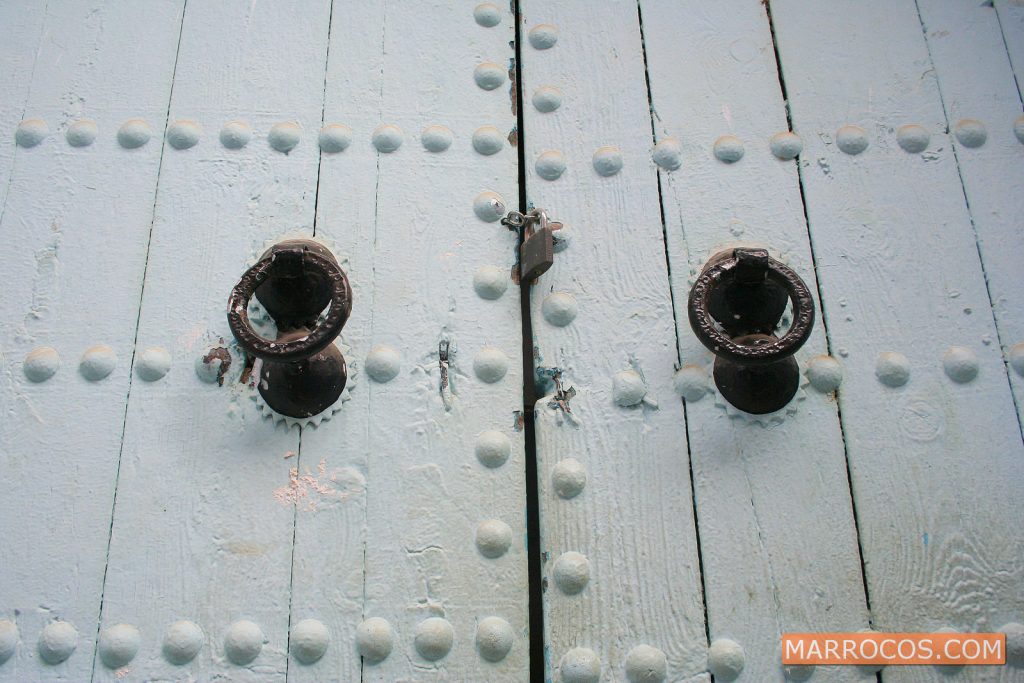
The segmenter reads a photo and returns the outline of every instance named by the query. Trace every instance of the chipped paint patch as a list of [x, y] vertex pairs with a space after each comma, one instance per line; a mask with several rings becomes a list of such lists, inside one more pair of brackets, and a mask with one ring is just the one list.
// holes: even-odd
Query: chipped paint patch
[[289, 483], [274, 490], [273, 496], [276, 501], [284, 505], [294, 505], [301, 511], [316, 511], [320, 506], [342, 502], [365, 492], [365, 478], [355, 470], [347, 467], [328, 471], [326, 459], [321, 459], [317, 466], [317, 470], [315, 474], [308, 469], [301, 475], [298, 467], [289, 470]]
[[[232, 363], [232, 356], [225, 346], [212, 346], [201, 356], [196, 360], [195, 370], [198, 377], [203, 381], [209, 383], [215, 382], [220, 386], [224, 386], [224, 378]], [[221, 343], [224, 343], [222, 338]]]

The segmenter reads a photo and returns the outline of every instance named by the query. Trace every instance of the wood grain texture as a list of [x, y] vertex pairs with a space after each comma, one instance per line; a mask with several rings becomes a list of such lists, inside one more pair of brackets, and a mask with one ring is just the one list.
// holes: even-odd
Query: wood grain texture
[[[315, 140], [321, 117], [330, 1], [308, 0], [298, 4], [232, 2], [190, 3], [186, 9], [169, 120], [192, 119], [203, 127], [202, 138], [192, 149], [178, 150], [165, 144], [139, 328], [138, 349], [165, 346], [174, 358], [170, 372], [158, 382], [133, 381], [129, 400], [101, 626], [125, 623], [139, 627], [143, 644], [126, 681], [183, 677], [239, 681], [281, 681], [285, 672], [294, 511], [288, 477], [294, 462], [283, 456], [298, 449], [299, 435], [265, 420], [238, 380], [242, 360], [239, 352], [223, 386], [200, 382], [193, 367], [208, 345], [230, 337], [225, 318], [227, 294], [268, 242], [292, 231], [311, 233], [319, 152]], [[183, 667], [172, 665], [160, 653], [166, 626], [182, 618], [196, 622], [204, 632], [204, 646], [195, 659]], [[257, 623], [266, 641], [252, 663], [240, 667], [227, 659], [223, 642], [231, 624], [242, 618]], [[299, 144], [288, 155], [270, 148], [267, 137], [272, 124], [294, 120], [303, 130]], [[233, 118], [247, 120], [255, 134], [242, 149], [228, 150], [217, 141], [220, 127]], [[94, 680], [116, 680], [118, 674], [97, 661]]]
[[[16, 149], [13, 171], [1, 181], [8, 193], [1, 226], [4, 290], [0, 300], [0, 342], [4, 362], [0, 390], [0, 459], [5, 473], [0, 484], [0, 515], [8, 539], [0, 573], [0, 611], [19, 626], [20, 640], [16, 654], [0, 668], [0, 681], [87, 680], [91, 669], [135, 329], [158, 166], [159, 143], [128, 151], [118, 146], [115, 132], [126, 118], [144, 118], [160, 135], [169, 97], [182, 5], [176, 0], [113, 10], [90, 1], [56, 3], [47, 8], [4, 6], [5, 49], [25, 50], [3, 61], [3, 147], [14, 142], [13, 128], [24, 114], [45, 120], [51, 133], [38, 147]], [[77, 629], [76, 650], [63, 664], [43, 664], [36, 648], [41, 631], [52, 620], [68, 621]], [[83, 351], [96, 344], [108, 344], [120, 359], [112, 374], [100, 382], [87, 381], [77, 370]], [[26, 354], [38, 346], [53, 346], [62, 360], [56, 375], [41, 384], [30, 382], [22, 370]], [[99, 133], [91, 146], [72, 148], [64, 139], [68, 125], [80, 119], [95, 120]], [[140, 51], [138, 34], [146, 37], [146, 50]]]
[[[777, 0], [771, 6], [794, 125], [805, 141], [802, 171], [809, 222], [833, 347], [843, 357], [846, 371], [840, 396], [875, 629], [886, 630], [989, 630], [1019, 619], [1024, 605], [1020, 496], [1022, 443], [987, 297], [983, 274], [932, 67], [914, 2], [842, 2], [833, 13], [816, 12], [812, 2]], [[969, 347], [979, 359], [976, 380], [958, 385], [943, 373], [943, 356], [952, 345]], [[881, 352], [899, 352], [907, 357], [911, 374], [907, 385], [892, 389], [875, 378], [876, 358]], [[894, 131], [904, 124], [917, 124], [929, 131], [932, 140], [925, 154], [911, 154], [898, 147]], [[850, 123], [864, 128], [869, 145], [860, 155], [849, 155], [837, 149], [836, 130]], [[884, 672], [885, 681], [935, 680], [935, 670], [910, 667]], [[964, 680], [982, 680], [995, 674], [973, 669], [961, 674]], [[1020, 670], [1007, 668], [998, 675], [1018, 681]]]
[[[1024, 146], [1014, 133], [1015, 122], [1022, 114], [1021, 102], [1000, 29], [999, 20], [993, 7], [931, 0], [919, 0], [918, 6], [932, 62], [935, 67], [948, 125], [954, 132], [951, 139], [977, 239], [1003, 354], [1008, 355], [1013, 346], [1024, 343], [1024, 271], [1017, 256], [1024, 248], [1024, 234], [1020, 226], [1020, 216], [1024, 215], [1024, 179], [1020, 172], [1024, 159]], [[987, 138], [979, 148], [960, 143], [955, 133], [965, 119], [980, 120], [987, 132]], [[1009, 374], [1017, 403], [1018, 417], [1024, 416], [1024, 377], [1010, 369]]]
[[[494, 190], [511, 202], [517, 194], [516, 150], [506, 142], [499, 153], [487, 157], [474, 151], [471, 136], [482, 125], [496, 126], [505, 138], [515, 126], [507, 84], [489, 92], [476, 86], [472, 70], [483, 60], [506, 65], [512, 54], [513, 18], [503, 10], [499, 27], [477, 26], [471, 8], [440, 1], [422, 5], [387, 3], [353, 15], [335, 8], [327, 83], [325, 122], [351, 126], [354, 143], [342, 153], [322, 157], [317, 229], [345, 257], [356, 303], [343, 336], [355, 374], [352, 400], [331, 421], [303, 434], [301, 462], [353, 468], [366, 479], [364, 501], [312, 512], [298, 511], [292, 621], [312, 616], [326, 621], [339, 636], [328, 655], [336, 664], [289, 668], [291, 680], [323, 680], [325, 670], [343, 680], [388, 681], [476, 680], [521, 681], [528, 677], [527, 567], [525, 545], [525, 492], [522, 435], [515, 426], [522, 399], [521, 332], [517, 291], [512, 283], [498, 300], [481, 299], [472, 288], [475, 269], [490, 265], [511, 273], [516, 236], [496, 223], [485, 223], [473, 214], [473, 200], [482, 190]], [[386, 618], [394, 632], [394, 651], [383, 663], [363, 662], [361, 674], [352, 634], [362, 618]], [[481, 657], [474, 643], [477, 622], [493, 615], [507, 620], [516, 636], [506, 659], [492, 664]], [[429, 616], [447, 618], [455, 632], [451, 653], [434, 663], [420, 657], [414, 646], [416, 626]], [[494, 560], [482, 556], [473, 543], [477, 525], [486, 519], [501, 519], [511, 527], [514, 541], [507, 554]], [[498, 429], [511, 440], [511, 458], [499, 469], [486, 469], [473, 454], [478, 432]], [[473, 358], [485, 345], [499, 349], [508, 357], [509, 371], [499, 383], [485, 384], [474, 375]], [[385, 384], [369, 378], [364, 359], [378, 345], [388, 345], [401, 354], [400, 373]], [[441, 398], [438, 343], [450, 339], [454, 353], [449, 377], [453, 396], [450, 412]], [[373, 132], [382, 123], [400, 127], [404, 142], [394, 153], [379, 153], [372, 144]], [[424, 148], [424, 129], [437, 124], [449, 128], [454, 139], [449, 149], [434, 153]]]
[[[497, 300], [484, 300], [473, 290], [474, 271], [484, 265], [511, 273], [516, 237], [497, 222], [483, 222], [473, 213], [476, 195], [490, 189], [512, 203], [517, 192], [516, 150], [507, 144], [494, 156], [476, 154], [469, 139], [478, 127], [491, 124], [506, 138], [515, 126], [508, 81], [487, 92], [474, 82], [474, 69], [483, 61], [506, 67], [512, 55], [513, 20], [504, 10], [497, 28], [477, 26], [470, 7], [438, 0], [418, 7], [388, 6], [380, 118], [405, 130], [404, 147], [379, 159], [373, 264], [374, 288], [368, 338], [401, 349], [404, 371], [388, 385], [370, 385], [369, 416], [392, 414], [393, 420], [368, 419], [371, 457], [365, 612], [389, 619], [399, 636], [394, 655], [376, 668], [364, 667], [364, 680], [524, 680], [528, 669], [527, 577], [523, 443], [516, 416], [522, 407], [521, 332], [517, 292], [513, 284]], [[515, 637], [512, 652], [502, 661], [491, 665], [480, 657], [474, 644], [477, 622], [493, 615], [509, 622]], [[455, 633], [451, 654], [431, 665], [413, 649], [416, 624], [432, 616], [449, 620]], [[512, 529], [512, 545], [501, 558], [485, 558], [473, 543], [479, 523], [499, 519]], [[511, 441], [511, 455], [505, 464], [494, 470], [482, 466], [473, 453], [477, 436], [482, 430], [497, 430]], [[488, 347], [506, 356], [508, 372], [498, 383], [484, 383], [473, 370], [479, 356]], [[433, 154], [423, 149], [423, 129], [430, 125], [446, 125], [455, 137], [450, 150]], [[443, 339], [451, 344], [448, 409], [442, 397], [438, 347]]]
[[33, 73], [42, 42], [46, 6], [38, 2], [24, 7], [13, 2], [0, 6], [0, 17], [9, 34], [0, 46], [0, 211], [4, 205], [11, 178], [11, 169], [14, 164], [16, 153], [15, 131], [25, 114], [33, 78]]
[[[670, 383], [677, 353], [655, 170], [649, 159], [651, 136], [637, 8], [633, 2], [582, 3], [526, 1], [522, 4], [523, 36], [540, 23], [556, 25], [560, 35], [556, 46], [542, 52], [523, 42], [524, 109], [528, 200], [573, 230], [573, 241], [533, 289], [534, 331], [538, 369], [561, 368], [563, 384], [577, 391], [569, 403], [579, 425], [550, 405], [550, 381], [536, 407], [544, 572], [547, 582], [544, 602], [548, 675], [555, 681], [560, 659], [572, 648], [589, 648], [600, 658], [604, 680], [622, 680], [628, 652], [644, 643], [667, 654], [669, 680], [707, 680], [704, 618], [682, 406]], [[578, 595], [564, 595], [553, 576], [553, 564], [565, 552], [578, 552], [589, 558], [590, 582]], [[613, 402], [612, 376], [633, 369], [643, 373], [649, 398], [661, 406], [620, 407]], [[578, 460], [586, 468], [586, 489], [574, 499], [560, 499], [550, 483], [554, 466], [566, 457]], [[543, 301], [551, 292], [567, 292], [578, 301], [579, 316], [565, 327], [554, 326], [542, 315]], [[624, 162], [618, 175], [601, 177], [591, 165], [595, 150], [604, 145], [618, 147]], [[535, 169], [539, 155], [552, 150], [565, 156], [567, 170], [557, 181], [544, 180]], [[554, 112], [542, 113], [529, 103], [536, 88], [553, 85], [564, 93], [564, 104]]]
[[1014, 73], [1015, 80], [1019, 93], [1023, 90], [1024, 80], [1024, 6], [1016, 0], [995, 0], [993, 4], [997, 14], [1004, 42]]
[[[760, 2], [522, 0], [525, 130], [517, 131], [511, 65], [514, 17], [504, 5], [493, 28], [476, 22], [472, 4], [298, 2], [67, 2], [0, 5], [0, 213], [5, 289], [0, 299], [0, 514], [9, 544], [0, 569], [0, 616], [19, 626], [17, 655], [0, 665], [0, 680], [525, 681], [529, 670], [521, 382], [537, 380], [545, 591], [547, 676], [559, 682], [558, 661], [573, 647], [594, 649], [606, 680], [628, 679], [629, 652], [644, 643], [667, 653], [669, 681], [708, 681], [706, 635], [733, 638], [747, 649], [743, 681], [782, 681], [777, 636], [786, 630], [862, 629], [868, 618], [836, 399], [842, 407], [875, 627], [884, 630], [992, 630], [1024, 619], [1020, 411], [1021, 378], [1003, 364], [1007, 349], [1024, 341], [1020, 300], [1021, 145], [1013, 135], [1024, 56], [1024, 13], [1019, 2], [843, 1], [825, 11], [810, 0], [772, 2], [794, 122], [806, 148], [798, 163], [772, 158], [767, 138], [787, 126], [766, 11]], [[671, 385], [676, 362], [711, 365], [686, 323], [685, 299], [695, 271], [718, 248], [751, 242], [768, 246], [814, 285], [816, 264], [830, 339], [820, 323], [799, 360], [834, 349], [846, 375], [837, 398], [806, 390], [783, 424], [764, 427], [730, 418], [710, 395], [681, 407]], [[339, 255], [356, 291], [353, 315], [342, 336], [351, 373], [351, 400], [329, 421], [301, 432], [266, 421], [239, 381], [242, 359], [223, 320], [227, 293], [269, 241], [314, 231]], [[516, 206], [516, 140], [526, 142], [528, 199], [568, 225], [574, 240], [532, 291], [538, 378], [522, 378], [518, 292], [513, 284], [495, 301], [477, 296], [472, 276], [483, 265], [508, 273], [515, 259], [514, 233], [474, 215], [473, 200], [486, 189]], [[142, 647], [130, 665], [113, 670], [96, 654], [95, 634], [123, 622], [139, 629]], [[194, 662], [176, 667], [161, 653], [166, 628], [183, 618], [203, 629], [203, 648]], [[385, 617], [394, 629], [394, 651], [382, 664], [361, 661], [355, 628], [368, 617]], [[946, 677], [927, 667], [885, 671], [883, 681], [1023, 681], [1021, 668], [972, 670]], [[225, 657], [224, 636], [239, 618], [256, 621], [266, 641], [252, 664], [238, 666]], [[54, 618], [77, 626], [77, 649], [64, 665], [40, 662], [38, 634]], [[513, 650], [501, 662], [487, 662], [474, 638], [479, 622], [495, 615], [511, 624]], [[417, 625], [436, 615], [453, 624], [454, 647], [434, 663], [414, 648]], [[309, 618], [327, 626], [331, 644], [318, 663], [299, 662], [292, 629]], [[194, 361], [224, 338], [234, 357], [224, 387], [198, 381]], [[569, 550], [589, 558], [589, 584], [576, 596], [564, 593], [553, 566]], [[480, 522], [507, 522], [514, 542], [502, 558], [485, 558], [473, 543]], [[84, 349], [109, 343], [119, 362], [107, 379], [90, 383], [77, 370]], [[42, 344], [57, 348], [63, 365], [47, 383], [28, 382], [22, 359]], [[890, 389], [875, 379], [875, 357], [885, 350], [909, 356], [910, 384]], [[956, 344], [978, 355], [979, 377], [959, 385], [943, 374], [943, 353]], [[489, 470], [473, 454], [483, 429], [507, 435], [511, 454], [504, 466]], [[557, 495], [554, 466], [570, 457], [584, 464], [588, 484], [575, 499]], [[615, 406], [612, 375], [631, 369], [644, 377], [647, 404]], [[366, 358], [381, 343], [400, 352], [400, 373], [387, 383], [367, 377]], [[201, 125], [199, 145], [180, 151], [162, 141], [167, 116]], [[653, 138], [679, 137], [682, 168], [660, 174], [650, 157]], [[509, 372], [496, 384], [478, 379], [473, 362], [485, 347], [505, 354]], [[23, 116], [44, 118], [50, 134], [36, 149], [16, 148], [14, 130]], [[316, 134], [323, 123], [350, 125], [353, 141], [342, 153], [321, 153]], [[835, 130], [847, 122], [865, 127], [870, 146], [857, 157], [836, 150]], [[119, 147], [116, 130], [129, 117], [147, 120], [153, 138], [138, 150]], [[552, 292], [573, 295], [580, 312], [564, 328], [549, 321], [544, 303]], [[144, 349], [168, 348], [173, 367], [157, 382], [139, 378]], [[267, 144], [270, 127], [287, 120], [301, 125], [300, 144], [286, 155]], [[249, 122], [254, 138], [239, 151], [222, 147], [217, 133], [232, 118]], [[932, 140], [923, 154], [900, 150], [896, 130], [907, 122], [924, 126]], [[732, 166], [714, 159], [710, 145], [723, 133], [739, 136], [747, 152]], [[78, 119], [94, 119], [100, 134], [90, 146], [72, 148], [64, 136]], [[982, 120], [989, 138], [975, 149], [954, 137], [960, 118]], [[494, 126], [503, 144], [493, 156], [477, 153], [470, 141], [480, 126]], [[551, 402], [553, 369], [575, 390], [570, 417]], [[371, 142], [381, 123], [399, 127], [402, 146], [383, 154]], [[544, 114], [530, 100], [543, 85], [562, 89], [562, 107]], [[624, 160], [618, 174], [599, 175], [593, 155], [607, 144]], [[541, 22], [558, 27], [558, 42], [543, 51], [527, 36]], [[442, 396], [437, 344], [451, 341], [450, 390]], [[447, 127], [452, 147], [431, 153], [426, 127]], [[557, 181], [536, 164], [552, 151], [568, 165]], [[479, 88], [473, 68], [494, 62], [497, 88]], [[864, 680], [861, 672], [829, 668], [811, 680]]]
[[[739, 681], [784, 681], [779, 637], [786, 631], [856, 631], [868, 625], [860, 560], [848, 486], [844, 447], [833, 394], [823, 394], [805, 385], [781, 424], [766, 426], [729, 415], [714, 394], [686, 403], [711, 639], [730, 638], [743, 646], [747, 661]], [[777, 159], [769, 149], [769, 138], [788, 129], [767, 16], [759, 0], [738, 0], [734, 2], [641, 2], [655, 132], [659, 142], [671, 137], [679, 139], [681, 168], [660, 173], [681, 363], [698, 365], [710, 375], [714, 358], [691, 332], [686, 309], [690, 286], [708, 258], [722, 249], [740, 245], [762, 246], [795, 269], [815, 292], [815, 277], [795, 162]], [[729, 165], [712, 154], [713, 143], [722, 135], [736, 135], [746, 147], [743, 159]], [[810, 358], [828, 351], [821, 319], [797, 358], [803, 369]], [[862, 673], [847, 666], [818, 673], [830, 680], [862, 681]]]
[[334, 500], [316, 495], [296, 508], [290, 618], [292, 626], [305, 619], [316, 619], [328, 627], [332, 639], [322, 659], [311, 666], [289, 659], [288, 681], [319, 681], [330, 675], [340, 680], [361, 680], [362, 661], [356, 649], [355, 632], [363, 618], [365, 594], [365, 560], [368, 544], [366, 514], [367, 497], [373, 487], [367, 479], [371, 454], [367, 436], [371, 419], [368, 410], [369, 381], [362, 366], [371, 344], [366, 331], [375, 290], [372, 264], [377, 182], [377, 153], [370, 140], [380, 109], [382, 37], [385, 25], [384, 5], [367, 5], [364, 11], [351, 13], [343, 2], [332, 4], [331, 30], [323, 97], [323, 123], [350, 126], [354, 140], [342, 153], [320, 153], [316, 208], [315, 234], [331, 247], [348, 276], [353, 292], [352, 313], [339, 339], [345, 348], [351, 398], [338, 413], [315, 429], [304, 429], [294, 468], [320, 478], [321, 462], [328, 473], [326, 486], [334, 487], [340, 473], [339, 496]]

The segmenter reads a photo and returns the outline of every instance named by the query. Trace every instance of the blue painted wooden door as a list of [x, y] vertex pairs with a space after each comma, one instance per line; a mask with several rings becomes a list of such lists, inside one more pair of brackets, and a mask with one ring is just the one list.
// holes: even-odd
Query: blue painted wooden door
[[[703, 681], [864, 680], [863, 669], [783, 667], [779, 637], [786, 631], [1007, 631], [1008, 667], [883, 668], [881, 681], [1024, 681], [1024, 509], [1022, 244], [1024, 9], [1017, 2], [741, 0], [708, 4], [694, 0], [342, 3], [67, 0], [59, 3], [0, 2], [0, 229], [4, 290], [0, 297], [0, 529], [0, 681]], [[233, 284], [270, 244], [296, 235], [319, 240], [338, 257], [353, 286], [353, 314], [337, 343], [349, 362], [350, 384], [334, 408], [301, 425], [279, 418], [259, 400], [249, 363], [227, 329], [224, 307]], [[786, 409], [758, 418], [733, 409], [709, 376], [713, 357], [690, 332], [685, 302], [697, 273], [712, 254], [738, 244], [765, 247], [810, 284], [820, 316], [800, 354], [801, 388]], [[559, 221], [554, 266], [529, 289], [525, 320], [513, 277], [519, 238], [499, 218], [537, 206]]]

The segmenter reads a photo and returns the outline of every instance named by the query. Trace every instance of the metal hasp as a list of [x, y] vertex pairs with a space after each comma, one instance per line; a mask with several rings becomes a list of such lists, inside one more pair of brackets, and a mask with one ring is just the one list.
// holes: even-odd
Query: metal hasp
[[[793, 398], [799, 387], [799, 367], [792, 355], [806, 342], [813, 328], [815, 306], [807, 285], [792, 269], [768, 255], [766, 249], [734, 248], [717, 253], [707, 262], [690, 292], [688, 310], [690, 325], [698, 339], [716, 355], [714, 370], [715, 383], [727, 401], [740, 410], [753, 414], [766, 414], [781, 409]], [[776, 336], [777, 326], [791, 301], [793, 323], [781, 337]]]
[[[227, 315], [230, 329], [244, 350], [262, 360], [257, 389], [270, 408], [279, 413], [294, 418], [312, 417], [325, 410], [338, 399], [347, 384], [347, 370], [345, 360], [334, 341], [347, 321], [351, 312], [352, 292], [346, 275], [328, 249], [313, 240], [293, 239], [275, 244], [262, 255], [260, 260], [245, 273], [230, 294]], [[277, 325], [277, 339], [270, 340], [257, 333], [251, 325], [247, 311], [249, 301], [254, 295]]]

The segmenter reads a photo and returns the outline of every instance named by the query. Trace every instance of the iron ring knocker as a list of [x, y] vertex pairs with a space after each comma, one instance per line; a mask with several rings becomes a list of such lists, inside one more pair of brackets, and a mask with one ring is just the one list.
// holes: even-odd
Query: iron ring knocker
[[756, 345], [746, 345], [735, 341], [722, 331], [710, 312], [710, 299], [716, 288], [734, 274], [744, 255], [754, 251], [737, 249], [733, 251], [732, 256], [716, 262], [712, 261], [699, 276], [690, 293], [688, 311], [690, 324], [697, 338], [716, 355], [738, 363], [751, 364], [766, 364], [792, 356], [806, 341], [812, 332], [815, 317], [814, 302], [808, 287], [796, 272], [781, 262], [766, 255], [764, 276], [785, 290], [793, 304], [793, 323], [789, 330], [778, 340]]
[[[352, 291], [347, 277], [332, 254], [322, 245], [310, 239], [286, 240], [271, 247], [256, 264], [247, 270], [230, 294], [227, 315], [230, 329], [241, 346], [250, 354], [262, 360], [257, 387], [260, 395], [273, 411], [292, 418], [309, 418], [321, 414], [339, 399], [347, 383], [347, 367], [340, 349], [333, 343], [349, 318], [352, 304]], [[278, 336], [276, 340], [267, 339], [256, 332], [248, 317], [247, 306], [254, 295], [277, 324]], [[328, 312], [322, 320], [319, 315], [329, 306]]]
[[[233, 334], [243, 347], [254, 356], [266, 360], [286, 362], [308, 357], [325, 349], [340, 333], [347, 321], [351, 311], [352, 293], [347, 277], [334, 260], [311, 250], [296, 247], [273, 251], [247, 270], [232, 291], [228, 305], [228, 323]], [[283, 266], [292, 269], [304, 269], [310, 266], [330, 283], [330, 309], [325, 319], [314, 327], [311, 333], [292, 341], [269, 340], [257, 333], [252, 326], [247, 313], [248, 303], [261, 285], [269, 279], [275, 269]]]
[[[738, 248], [717, 253], [706, 264], [689, 293], [688, 314], [691, 327], [700, 342], [715, 354], [714, 379], [724, 398], [735, 407], [752, 414], [765, 414], [781, 409], [794, 397], [799, 387], [799, 368], [792, 356], [807, 341], [813, 330], [815, 307], [809, 288], [795, 271], [769, 255], [765, 249]], [[793, 323], [781, 337], [775, 337], [775, 329], [790, 301], [793, 309]]]

